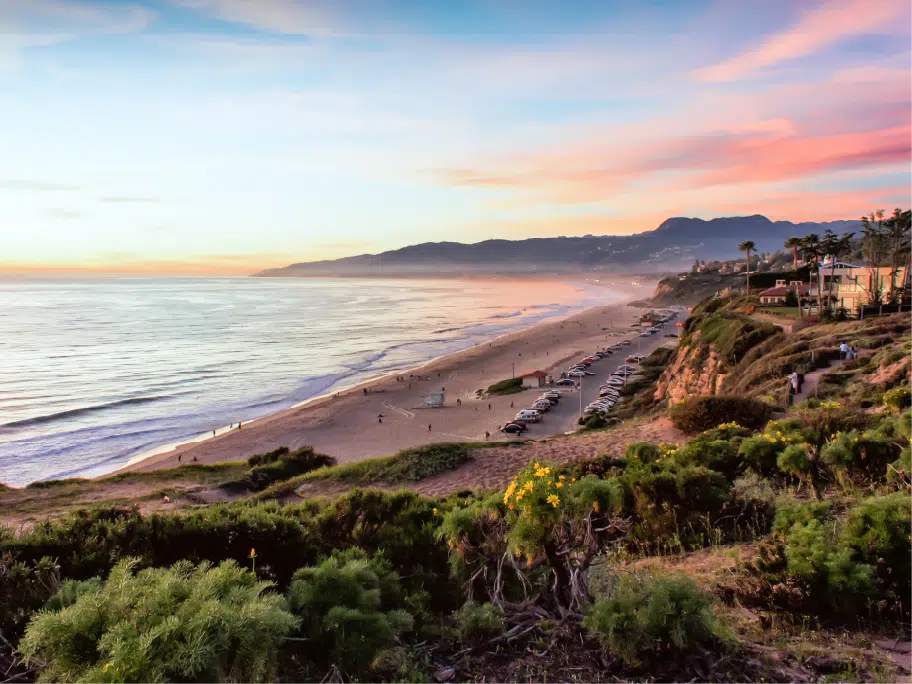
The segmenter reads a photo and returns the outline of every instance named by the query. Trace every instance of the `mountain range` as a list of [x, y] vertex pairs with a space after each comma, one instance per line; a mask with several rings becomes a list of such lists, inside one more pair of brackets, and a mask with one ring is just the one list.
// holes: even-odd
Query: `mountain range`
[[785, 238], [813, 233], [821, 234], [828, 229], [840, 234], [860, 230], [860, 222], [855, 220], [792, 223], [788, 221], [773, 221], [761, 215], [707, 219], [671, 217], [654, 230], [632, 235], [537, 238], [518, 240], [493, 239], [471, 244], [452, 242], [423, 243], [376, 254], [366, 254], [333, 260], [295, 263], [282, 268], [269, 269], [253, 275], [260, 277], [434, 276], [551, 274], [607, 271], [639, 273], [674, 272], [689, 268], [697, 258], [704, 260], [727, 260], [739, 257], [738, 244], [751, 239], [761, 253], [782, 250]]

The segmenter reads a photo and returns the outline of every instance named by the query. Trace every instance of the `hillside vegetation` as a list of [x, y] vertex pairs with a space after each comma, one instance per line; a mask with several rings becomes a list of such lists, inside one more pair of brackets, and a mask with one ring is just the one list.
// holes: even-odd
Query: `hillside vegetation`
[[[406, 490], [352, 489], [334, 498], [287, 498], [304, 483], [405, 485], [466, 467], [482, 445], [435, 445], [352, 466], [329, 466], [311, 450], [274, 452], [225, 470], [223, 481], [245, 497], [230, 503], [164, 512], [119, 505], [90, 506], [0, 537], [0, 664], [11, 680], [80, 681], [582, 681], [646, 679], [665, 681], [897, 681], [908, 675], [889, 645], [907, 639], [912, 597], [909, 322], [902, 317], [820, 325], [790, 335], [752, 318], [744, 300], [723, 299], [696, 307], [677, 349], [652, 356], [645, 377], [628, 402], [690, 435], [678, 443], [633, 442], [609, 455], [573, 459], [574, 444], [589, 437], [559, 437], [548, 444], [569, 454], [557, 464], [529, 458], [503, 489], [459, 491], [431, 499]], [[818, 394], [789, 407], [770, 393], [799, 361], [821, 365], [841, 339], [852, 339], [865, 354], [837, 368], [819, 386]], [[667, 396], [684, 381], [709, 391], [691, 391], [680, 402]], [[305, 470], [259, 491], [260, 479]]]

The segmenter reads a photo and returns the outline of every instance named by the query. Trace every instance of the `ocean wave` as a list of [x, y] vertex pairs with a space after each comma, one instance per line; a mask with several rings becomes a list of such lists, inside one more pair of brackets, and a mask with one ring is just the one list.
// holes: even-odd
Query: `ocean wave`
[[10, 422], [0, 425], [4, 428], [17, 428], [49, 423], [68, 419], [76, 416], [104, 411], [127, 405], [142, 404], [171, 399], [176, 395], [159, 395], [155, 396], [129, 398], [92, 406], [82, 407]]

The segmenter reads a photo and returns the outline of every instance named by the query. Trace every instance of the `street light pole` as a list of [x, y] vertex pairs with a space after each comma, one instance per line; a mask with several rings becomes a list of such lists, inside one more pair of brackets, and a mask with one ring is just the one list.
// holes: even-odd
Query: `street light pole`
[[512, 377], [515, 378], [515, 362], [513, 362], [512, 364], [511, 362], [512, 372]]
[[579, 415], [581, 418], [582, 414], [582, 407], [583, 385], [583, 379], [584, 379], [581, 375], [580, 379], [579, 396], [580, 404]]

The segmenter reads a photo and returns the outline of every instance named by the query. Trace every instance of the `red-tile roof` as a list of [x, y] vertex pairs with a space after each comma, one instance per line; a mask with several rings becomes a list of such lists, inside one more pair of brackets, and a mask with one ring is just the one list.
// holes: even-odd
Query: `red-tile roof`
[[542, 378], [547, 377], [548, 373], [538, 370], [528, 373], [523, 374], [522, 377], [533, 377]]

